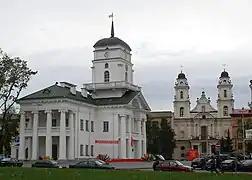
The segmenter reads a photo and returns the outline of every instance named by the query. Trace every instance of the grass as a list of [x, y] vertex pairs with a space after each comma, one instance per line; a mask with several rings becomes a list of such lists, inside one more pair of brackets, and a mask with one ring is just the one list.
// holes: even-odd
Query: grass
[[237, 174], [239, 175], [229, 174], [222, 174], [218, 175], [209, 173], [192, 173], [162, 172], [140, 171], [110, 171], [96, 170], [74, 169], [45, 169], [23, 168], [0, 168], [0, 180], [184, 180], [188, 179], [188, 180], [192, 179], [197, 180], [251, 180], [251, 176], [247, 175]]

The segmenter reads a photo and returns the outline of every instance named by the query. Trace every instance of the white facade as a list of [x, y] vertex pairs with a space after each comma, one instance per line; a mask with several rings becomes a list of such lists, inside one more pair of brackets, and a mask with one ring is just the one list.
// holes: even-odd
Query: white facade
[[175, 86], [174, 107], [174, 112], [173, 125], [176, 136], [177, 144], [177, 148], [174, 155], [177, 158], [182, 158], [186, 156], [187, 150], [191, 148], [198, 149], [201, 154], [210, 154], [215, 150], [215, 145], [222, 137], [226, 137], [229, 131], [231, 136], [232, 132], [232, 120], [230, 116], [234, 107], [234, 102], [232, 89], [233, 85], [227, 72], [223, 71], [221, 74], [217, 87], [218, 94], [217, 103], [217, 109], [212, 107], [210, 98], [205, 95], [207, 94], [203, 91], [200, 98], [197, 98], [196, 105], [192, 110], [191, 107], [191, 101], [189, 96], [190, 92], [189, 91], [190, 87], [185, 74], [181, 72], [178, 76]]
[[[76, 86], [66, 82], [61, 82], [22, 98], [19, 100], [21, 113], [20, 128], [20, 138], [18, 158], [21, 159], [36, 160], [40, 156], [47, 156], [61, 160], [70, 160], [82, 158], [93, 158], [100, 154], [107, 154], [112, 158], [140, 158], [146, 151], [146, 128], [145, 130], [146, 115], [150, 110], [141, 92], [141, 88], [133, 84], [133, 71], [132, 67], [130, 49], [128, 45], [117, 37], [114, 37], [114, 31], [110, 38], [106, 38], [98, 41], [94, 46], [94, 57], [92, 69], [92, 83], [84, 84], [80, 92], [76, 90]], [[114, 26], [112, 22], [112, 32]]]

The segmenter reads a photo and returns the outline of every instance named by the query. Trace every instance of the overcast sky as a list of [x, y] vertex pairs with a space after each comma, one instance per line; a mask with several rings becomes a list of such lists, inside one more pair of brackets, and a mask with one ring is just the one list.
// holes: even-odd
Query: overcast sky
[[173, 86], [182, 64], [191, 87], [190, 91], [192, 107], [203, 89], [211, 97], [213, 106], [216, 107], [217, 90], [216, 86], [224, 63], [234, 83], [235, 108], [246, 107], [250, 98], [249, 81], [252, 77], [251, 73], [252, 65], [252, 0], [246, 0], [134, 0], [111, 0], [107, 1], [101, 0], [92, 1], [84, 0], [10, 0], [6, 1], [2, 0], [0, 6], [1, 25], [0, 30], [0, 47], [11, 55], [19, 56], [28, 61], [30, 67], [40, 72], [31, 81], [28, 88], [22, 95], [33, 92], [62, 80], [74, 83], [80, 88], [82, 84], [91, 81], [91, 61], [93, 57], [93, 44], [101, 38], [110, 36], [111, 21], [107, 16], [113, 11], [115, 16], [115, 35], [128, 43], [132, 49], [132, 59], [135, 71], [135, 82], [142, 87], [146, 99], [153, 110], [172, 110], [172, 104], [174, 92]]

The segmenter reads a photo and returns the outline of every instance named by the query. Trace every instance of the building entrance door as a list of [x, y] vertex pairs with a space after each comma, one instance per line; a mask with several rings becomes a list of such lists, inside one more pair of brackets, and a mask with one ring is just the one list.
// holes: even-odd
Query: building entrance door
[[52, 158], [55, 160], [59, 159], [58, 158], [58, 146], [55, 144], [53, 144], [52, 147]]

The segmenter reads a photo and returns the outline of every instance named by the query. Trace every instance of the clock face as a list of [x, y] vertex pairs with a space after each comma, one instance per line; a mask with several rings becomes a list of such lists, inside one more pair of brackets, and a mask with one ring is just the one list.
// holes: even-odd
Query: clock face
[[108, 54], [109, 56], [108, 52], [105, 52], [104, 55], [105, 58], [108, 58]]

